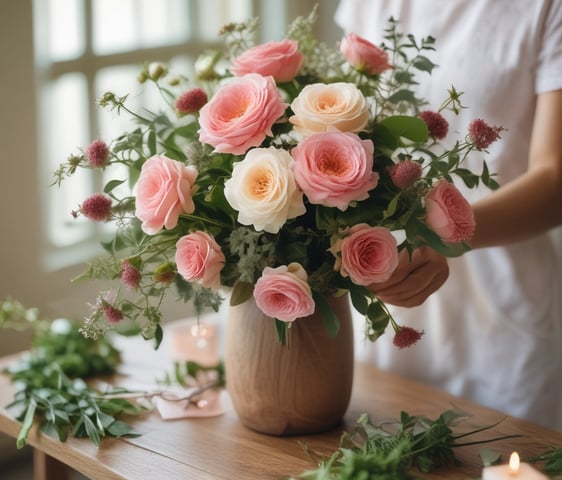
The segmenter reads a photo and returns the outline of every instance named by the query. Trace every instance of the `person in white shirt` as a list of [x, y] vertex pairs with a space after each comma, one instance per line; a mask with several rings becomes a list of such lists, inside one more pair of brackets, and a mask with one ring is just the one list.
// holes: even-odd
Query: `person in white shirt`
[[[445, 259], [426, 247], [417, 252], [411, 261], [403, 254], [400, 266], [388, 282], [370, 286], [380, 299], [393, 306], [393, 314], [401, 323], [426, 332], [420, 342], [411, 348], [398, 351], [387, 334], [374, 343], [358, 342], [358, 358], [406, 376], [412, 377], [514, 416], [524, 418], [552, 428], [562, 429], [562, 265], [557, 226], [562, 225], [562, 0], [340, 0], [335, 19], [346, 33], [353, 32], [380, 46], [389, 16], [398, 21], [398, 30], [421, 38], [430, 35], [437, 40], [430, 58], [439, 66], [431, 75], [419, 76], [420, 94], [429, 100], [428, 109], [437, 110], [452, 85], [462, 93], [462, 104], [468, 106], [457, 116], [447, 114], [451, 142], [465, 134], [470, 121], [480, 117], [491, 125], [502, 125], [501, 139], [490, 147], [485, 159], [501, 187], [492, 193], [487, 187], [462, 191], [472, 204], [477, 227], [470, 244], [473, 249], [459, 258]], [[471, 155], [465, 167], [481, 172], [482, 155]]]

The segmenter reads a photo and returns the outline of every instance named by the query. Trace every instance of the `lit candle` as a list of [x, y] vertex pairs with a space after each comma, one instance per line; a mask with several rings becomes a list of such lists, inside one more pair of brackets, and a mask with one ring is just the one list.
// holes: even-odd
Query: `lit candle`
[[521, 462], [517, 452], [513, 452], [510, 457], [509, 464], [507, 465], [498, 465], [484, 468], [483, 471], [482, 480], [548, 480], [548, 477], [544, 475], [527, 463]]
[[175, 326], [171, 329], [170, 336], [170, 344], [172, 359], [180, 361], [192, 361], [200, 364], [203, 366], [215, 366], [219, 363], [218, 334], [216, 325], [193, 322]]

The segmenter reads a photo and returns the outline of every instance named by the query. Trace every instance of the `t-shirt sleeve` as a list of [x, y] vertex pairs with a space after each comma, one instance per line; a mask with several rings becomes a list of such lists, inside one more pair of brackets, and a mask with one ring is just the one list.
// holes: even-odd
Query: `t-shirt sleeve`
[[539, 53], [536, 72], [535, 91], [538, 94], [555, 90], [562, 89], [562, 1], [558, 0], [552, 0], [548, 2], [549, 7], [546, 16], [542, 36], [542, 43]]

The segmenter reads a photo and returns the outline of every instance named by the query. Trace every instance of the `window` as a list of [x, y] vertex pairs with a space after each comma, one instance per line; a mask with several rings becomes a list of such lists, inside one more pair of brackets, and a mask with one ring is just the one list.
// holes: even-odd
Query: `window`
[[[309, 13], [315, 2], [302, 0], [271, 1], [257, 0], [33, 0], [39, 110], [39, 147], [43, 178], [52, 178], [52, 172], [72, 153], [76, 153], [98, 137], [109, 141], [126, 127], [120, 118], [96, 106], [96, 100], [109, 89], [119, 95], [129, 93], [140, 104], [150, 106], [150, 98], [140, 96], [140, 89], [136, 78], [144, 61], [163, 61], [189, 75], [187, 69], [204, 49], [223, 46], [216, 34], [224, 24], [258, 15], [261, 21], [260, 42], [282, 37], [288, 21], [299, 15]], [[82, 219], [73, 219], [69, 212], [100, 187], [85, 170], [71, 182], [63, 182], [61, 186], [46, 189], [43, 216], [47, 241], [46, 267], [54, 269], [81, 262], [97, 248], [105, 227]]]

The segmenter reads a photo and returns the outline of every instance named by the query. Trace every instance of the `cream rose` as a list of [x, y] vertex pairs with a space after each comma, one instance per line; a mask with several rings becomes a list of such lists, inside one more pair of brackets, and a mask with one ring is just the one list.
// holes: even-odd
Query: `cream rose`
[[257, 231], [263, 230], [270, 233], [277, 233], [287, 220], [296, 217], [305, 213], [303, 194], [297, 186], [291, 169], [294, 161], [288, 152], [282, 149], [270, 148], [256, 148], [249, 151], [243, 161], [234, 164], [232, 175], [225, 183], [224, 193], [227, 200], [232, 207], [238, 211], [238, 222], [245, 225], [253, 225]]
[[294, 114], [289, 120], [294, 126], [295, 130], [305, 136], [317, 133], [337, 130], [344, 132], [359, 132], [365, 127], [369, 119], [369, 106], [367, 100], [355, 85], [350, 83], [339, 82], [330, 84], [319, 83], [306, 85], [290, 106]]

